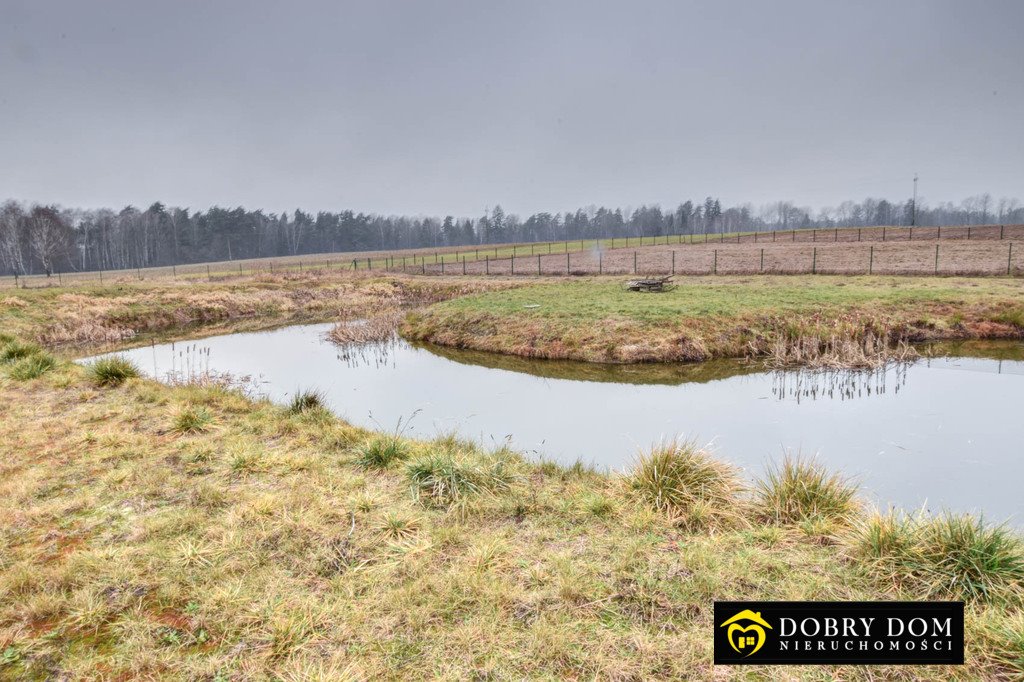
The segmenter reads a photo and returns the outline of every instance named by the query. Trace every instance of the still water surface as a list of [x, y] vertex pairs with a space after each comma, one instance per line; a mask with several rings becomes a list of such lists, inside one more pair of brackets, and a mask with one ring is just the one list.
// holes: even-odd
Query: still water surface
[[[400, 420], [408, 435], [428, 437], [453, 431], [491, 447], [507, 442], [526, 454], [569, 463], [578, 460], [619, 471], [629, 466], [639, 449], [676, 435], [710, 445], [715, 454], [756, 474], [787, 451], [816, 456], [831, 468], [856, 478], [868, 498], [883, 506], [981, 512], [989, 519], [1022, 525], [1024, 514], [1021, 489], [1024, 478], [1024, 355], [1021, 344], [976, 344], [965, 352], [989, 357], [937, 357], [878, 373], [765, 372], [755, 364], [729, 361], [692, 365], [611, 367], [524, 359], [417, 346], [402, 341], [344, 350], [323, 339], [331, 324], [294, 326], [266, 332], [228, 334], [186, 343], [152, 345], [123, 352], [151, 376], [165, 379], [169, 373], [212, 371], [250, 377], [252, 387], [273, 400], [285, 403], [298, 389], [322, 390], [332, 410], [354, 424], [393, 431]], [[961, 353], [966, 349], [953, 347], [940, 352]]]

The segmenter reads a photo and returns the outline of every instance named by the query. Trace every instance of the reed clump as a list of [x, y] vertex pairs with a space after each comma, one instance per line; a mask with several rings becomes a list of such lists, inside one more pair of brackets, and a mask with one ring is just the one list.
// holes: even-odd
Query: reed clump
[[714, 458], [691, 442], [672, 441], [655, 447], [648, 454], [642, 454], [627, 479], [628, 486], [641, 500], [670, 515], [678, 526], [693, 530], [738, 525], [744, 522], [747, 504], [743, 496], [745, 488], [735, 468]]
[[328, 338], [335, 343], [345, 345], [374, 343], [387, 341], [393, 337], [403, 317], [403, 313], [398, 310], [388, 310], [388, 311], [359, 320], [344, 321], [337, 324], [328, 332]]
[[772, 368], [802, 367], [836, 369], [877, 369], [890, 363], [911, 362], [919, 357], [917, 351], [904, 340], [894, 338], [891, 333], [869, 331], [858, 335], [832, 335], [825, 337], [814, 335], [780, 336], [772, 340], [762, 351], [758, 348], [758, 354], [766, 354], [766, 365]]

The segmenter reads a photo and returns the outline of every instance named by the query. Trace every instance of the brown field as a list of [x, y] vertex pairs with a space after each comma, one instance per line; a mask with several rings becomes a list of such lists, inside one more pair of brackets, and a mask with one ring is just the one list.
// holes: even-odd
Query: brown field
[[[624, 248], [521, 257], [479, 262], [465, 262], [465, 274], [520, 275], [669, 274], [863, 274], [898, 275], [1018, 275], [1024, 272], [1024, 243], [1007, 241], [967, 242], [943, 240], [904, 241], [880, 243], [812, 242], [741, 243], [721, 243], [647, 246], [640, 248]], [[463, 263], [444, 265], [444, 274], [463, 273]], [[442, 265], [425, 264], [425, 274], [441, 274]]]
[[833, 228], [703, 235], [681, 235], [409, 249], [400, 250], [323, 253], [98, 272], [94, 271], [0, 278], [0, 287], [35, 287], [162, 279], [223, 279], [241, 275], [329, 270], [380, 270], [413, 274], [576, 275], [674, 272], [681, 274], [797, 274], [1016, 275], [1024, 271], [1024, 225], [986, 225], [978, 226]]

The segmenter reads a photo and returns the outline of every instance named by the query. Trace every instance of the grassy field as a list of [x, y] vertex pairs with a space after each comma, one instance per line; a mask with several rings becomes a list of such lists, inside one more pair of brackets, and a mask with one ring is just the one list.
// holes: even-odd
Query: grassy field
[[586, 279], [519, 287], [499, 294], [487, 293], [456, 298], [412, 314], [403, 329], [412, 338], [449, 346], [501, 352], [520, 356], [606, 362], [673, 361], [769, 354], [777, 342], [794, 343], [808, 339], [820, 343], [823, 350], [841, 340], [888, 337], [891, 341], [936, 339], [1018, 337], [1024, 333], [1024, 281], [1016, 279], [853, 277], [701, 277], [679, 278], [676, 290], [657, 294], [626, 292], [617, 280]]
[[[752, 485], [728, 466], [686, 443], [652, 448], [623, 476], [526, 461], [513, 452], [486, 453], [454, 437], [422, 441], [357, 429], [333, 417], [308, 393], [289, 406], [275, 406], [214, 385], [166, 386], [137, 377], [133, 367], [115, 361], [82, 368], [32, 342], [60, 338], [55, 329], [84, 342], [92, 317], [100, 328], [172, 333], [178, 317], [195, 324], [247, 321], [267, 327], [309, 315], [362, 314], [474, 292], [431, 279], [437, 290], [408, 291], [405, 280], [341, 278], [321, 292], [314, 277], [217, 285], [124, 287], [69, 301], [67, 292], [21, 292], [0, 300], [0, 565], [0, 679], [104, 679], [165, 678], [205, 680], [486, 679], [1013, 679], [1024, 675], [1024, 549], [1018, 536], [962, 516], [934, 518], [875, 513], [858, 503], [854, 485], [808, 464], [791, 462]], [[953, 598], [967, 601], [967, 666], [951, 668], [716, 668], [711, 664], [712, 602], [717, 599], [827, 600]], [[572, 319], [602, 319], [638, 300], [637, 320], [654, 327], [684, 312], [743, 316], [735, 289], [717, 292], [702, 304], [654, 296], [624, 299], [608, 289]], [[875, 308], [885, 286], [894, 289], [890, 302], [946, 299], [962, 287], [963, 304], [992, 306], [1013, 293], [1012, 282], [944, 282], [928, 294], [880, 279], [826, 299], [824, 311], [852, 302]], [[440, 308], [486, 305], [513, 317], [539, 300], [531, 289], [510, 289], [499, 300], [487, 295], [451, 300]], [[541, 286], [544, 304], [567, 318], [589, 289], [575, 284]], [[746, 293], [763, 306], [807, 306], [809, 296], [797, 288]]]

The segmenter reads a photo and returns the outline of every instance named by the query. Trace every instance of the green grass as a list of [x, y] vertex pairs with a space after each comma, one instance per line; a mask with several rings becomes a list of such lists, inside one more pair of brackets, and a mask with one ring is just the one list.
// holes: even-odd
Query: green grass
[[202, 433], [208, 430], [214, 424], [214, 417], [212, 413], [206, 406], [200, 405], [185, 405], [175, 414], [172, 427], [175, 432], [182, 434], [193, 434]]
[[17, 381], [26, 381], [38, 378], [50, 371], [56, 366], [56, 362], [52, 355], [40, 352], [31, 355], [23, 357], [15, 362], [8, 370], [8, 376]]
[[799, 276], [724, 277], [679, 277], [676, 290], [645, 296], [623, 290], [619, 281], [596, 278], [529, 285], [503, 291], [477, 294], [446, 301], [408, 316], [402, 331], [411, 338], [443, 345], [527, 356], [605, 362], [674, 361], [765, 354], [776, 339], [847, 337], [871, 333], [899, 340], [976, 338], [994, 335], [1020, 336], [1019, 301], [1024, 295], [1024, 279]]
[[381, 470], [389, 468], [393, 465], [408, 458], [410, 453], [410, 449], [407, 443], [398, 437], [390, 436], [377, 436], [359, 446], [356, 450], [356, 462], [364, 468]]
[[7, 364], [41, 353], [41, 349], [37, 344], [21, 342], [12, 338], [0, 345], [0, 364]]
[[122, 356], [109, 356], [95, 361], [88, 365], [88, 374], [95, 384], [102, 387], [113, 387], [118, 386], [128, 379], [140, 377], [140, 372], [138, 368], [133, 362]]

